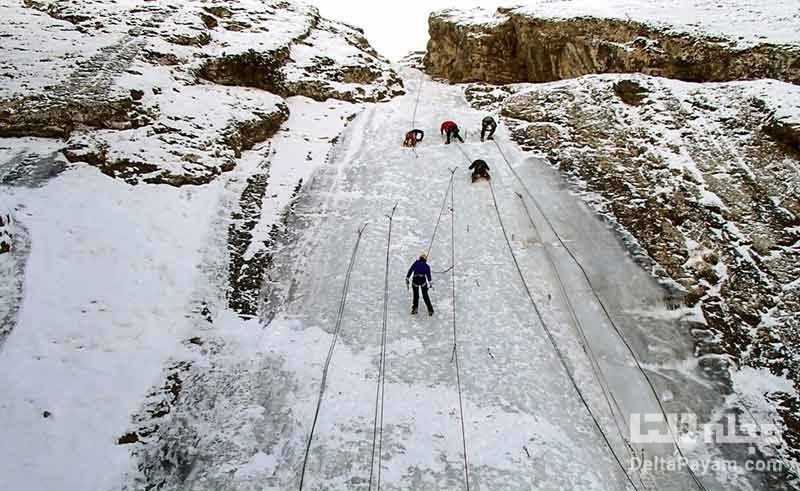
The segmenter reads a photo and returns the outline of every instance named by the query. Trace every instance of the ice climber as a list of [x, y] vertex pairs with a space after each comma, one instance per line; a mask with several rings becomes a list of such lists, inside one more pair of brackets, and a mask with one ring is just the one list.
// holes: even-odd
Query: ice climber
[[427, 263], [427, 256], [424, 252], [412, 265], [409, 269], [406, 276], [406, 286], [413, 288], [412, 316], [418, 313], [419, 291], [421, 289], [423, 299], [428, 310], [428, 315], [433, 315], [434, 311], [428, 293], [429, 288], [432, 288], [431, 271]]
[[459, 133], [459, 129], [457, 125], [452, 121], [446, 121], [442, 123], [440, 130], [442, 135], [446, 135], [446, 140], [445, 144], [449, 144], [451, 142], [451, 138], [455, 138], [463, 144], [464, 142]]
[[490, 179], [489, 172], [489, 166], [485, 161], [478, 159], [473, 162], [470, 166], [469, 169], [473, 171], [472, 174], [472, 181], [473, 183], [482, 178], [488, 180]]
[[[491, 116], [487, 116], [482, 119], [481, 135], [480, 139], [482, 143], [487, 137], [489, 140], [493, 140], [493, 135], [497, 127], [496, 121]], [[488, 136], [485, 135], [488, 131]]]
[[403, 145], [405, 147], [411, 147], [411, 148], [415, 147], [417, 143], [423, 140], [424, 136], [424, 132], [418, 129], [414, 129], [406, 133], [405, 138]]

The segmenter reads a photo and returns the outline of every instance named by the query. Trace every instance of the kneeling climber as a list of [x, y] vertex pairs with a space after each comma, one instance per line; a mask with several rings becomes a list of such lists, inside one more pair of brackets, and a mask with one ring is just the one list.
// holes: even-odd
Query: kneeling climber
[[485, 161], [478, 159], [473, 162], [468, 169], [473, 170], [471, 178], [473, 183], [482, 178], [488, 180], [490, 179], [489, 172], [489, 166]]
[[404, 142], [403, 143], [403, 147], [409, 147], [414, 148], [418, 142], [422, 141], [424, 137], [424, 132], [418, 129], [414, 129], [406, 133]]
[[419, 292], [421, 288], [423, 299], [428, 310], [428, 315], [433, 315], [434, 311], [428, 293], [429, 288], [432, 288], [431, 271], [427, 263], [427, 256], [424, 252], [412, 265], [408, 271], [406, 277], [406, 286], [409, 287], [409, 284], [413, 288], [412, 315], [418, 314]]
[[[496, 121], [491, 116], [487, 116], [482, 120], [481, 135], [480, 139], [482, 143], [487, 137], [489, 140], [493, 140], [493, 135], [497, 127]], [[485, 135], [488, 131], [488, 136]]]
[[446, 121], [442, 123], [440, 130], [443, 136], [446, 135], [446, 140], [445, 144], [449, 144], [451, 142], [451, 138], [455, 138], [463, 144], [464, 142], [460, 135], [458, 126], [452, 121]]

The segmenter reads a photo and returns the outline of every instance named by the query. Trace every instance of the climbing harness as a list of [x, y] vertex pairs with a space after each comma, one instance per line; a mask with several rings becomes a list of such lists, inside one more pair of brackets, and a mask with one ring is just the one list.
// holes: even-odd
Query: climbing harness
[[311, 445], [323, 398], [326, 387], [328, 371], [334, 350], [341, 328], [342, 321], [349, 288], [351, 275], [363, 233], [367, 226], [366, 222], [357, 232], [357, 238], [351, 254], [350, 261], [347, 268], [336, 320], [333, 335], [324, 365], [319, 393], [313, 420], [304, 454], [300, 479], [299, 488], [302, 491], [303, 487], [306, 468]]
[[389, 264], [393, 218], [398, 205], [396, 201], [391, 211], [386, 217], [389, 221], [386, 252], [384, 287], [383, 312], [381, 330], [381, 351], [379, 361], [379, 369], [376, 387], [375, 412], [373, 428], [373, 436], [370, 466], [369, 485], [368, 490], [372, 489], [376, 450], [376, 438], [377, 441], [378, 468], [377, 472], [376, 489], [380, 491], [381, 475], [381, 465], [384, 407], [386, 360], [387, 328], [388, 320], [389, 280]]

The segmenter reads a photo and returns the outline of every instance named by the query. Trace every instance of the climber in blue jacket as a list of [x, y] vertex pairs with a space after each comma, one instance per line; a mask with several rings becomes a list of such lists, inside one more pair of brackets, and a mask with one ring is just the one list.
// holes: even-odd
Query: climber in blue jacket
[[406, 276], [406, 286], [409, 287], [409, 283], [413, 290], [413, 300], [411, 315], [417, 315], [419, 299], [419, 290], [422, 289], [422, 296], [428, 311], [428, 315], [433, 315], [434, 311], [428, 293], [429, 288], [432, 288], [431, 270], [427, 262], [427, 256], [424, 252], [412, 265], [409, 269]]

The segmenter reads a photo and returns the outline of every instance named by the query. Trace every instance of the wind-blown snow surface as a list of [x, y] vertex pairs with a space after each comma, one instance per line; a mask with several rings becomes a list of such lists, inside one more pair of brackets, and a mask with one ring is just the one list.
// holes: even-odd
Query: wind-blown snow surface
[[[456, 316], [468, 470], [472, 489], [626, 489], [626, 479], [570, 384], [531, 307], [504, 240], [487, 183], [468, 184], [467, 163], [455, 145], [442, 146], [434, 130], [445, 119], [455, 119], [470, 135], [463, 149], [471, 158], [484, 158], [492, 168], [500, 212], [526, 280], [569, 365], [613, 447], [627, 467], [629, 457], [583, 351], [544, 248], [552, 255], [600, 366], [625, 414], [657, 411], [644, 380], [600, 310], [580, 272], [558, 246], [539, 213], [533, 211], [534, 231], [515, 192], [527, 196], [500, 159], [495, 145], [476, 143], [475, 133], [483, 114], [468, 109], [460, 88], [425, 82], [416, 121], [429, 133], [415, 154], [398, 146], [411, 121], [419, 73], [409, 73], [410, 94], [380, 106], [368, 106], [344, 132], [328, 162], [307, 181], [287, 221], [289, 237], [275, 248], [265, 294], [265, 320], [241, 321], [217, 303], [212, 324], [198, 324], [190, 334], [202, 337], [203, 344], [184, 356], [192, 365], [181, 375], [182, 392], [168, 414], [151, 421], [159, 426], [134, 448], [138, 460], [122, 484], [128, 490], [157, 484], [169, 489], [296, 489], [347, 269], [357, 229], [368, 223], [358, 250], [339, 334], [306, 469], [305, 489], [364, 489], [368, 487], [380, 333], [388, 211], [397, 203], [390, 257], [387, 363], [381, 479], [384, 489], [463, 489], [464, 469], [453, 347], [451, 264], [455, 273]], [[547, 166], [516, 151], [501, 129], [499, 138], [513, 165], [587, 268], [602, 298], [645, 363], [669, 411], [694, 412], [705, 422], [727, 408], [716, 383], [704, 377], [691, 353], [691, 341], [676, 321], [685, 312], [665, 310], [659, 287], [630, 259], [609, 228], [587, 211]], [[444, 213], [429, 259], [434, 270], [434, 317], [409, 317], [410, 299], [401, 279], [411, 261], [428, 246], [450, 175], [448, 168], [455, 168], [455, 264], [450, 259], [450, 213]], [[764, 475], [707, 472], [700, 477], [709, 489], [767, 489]], [[650, 489], [691, 489], [691, 483], [685, 471], [643, 474]], [[739, 458], [729, 450], [687, 442], [682, 449], [695, 458]], [[643, 445], [648, 456], [670, 457], [671, 445]]]
[[[701, 37], [716, 36], [730, 44], [743, 49], [762, 43], [787, 44], [800, 45], [800, 4], [793, 0], [681, 0], [665, 2], [655, 2], [642, 0], [540, 0], [529, 2], [512, 10], [542, 18], [565, 19], [583, 17], [592, 17], [631, 20], [651, 25], [665, 31], [680, 34], [690, 34]], [[452, 10], [447, 13], [462, 22], [478, 24], [492, 24], [502, 20], [503, 14], [492, 14], [482, 9], [467, 10]]]
[[[342, 101], [315, 102], [299, 96], [286, 100], [293, 116], [271, 142], [246, 153], [237, 169], [204, 186], [131, 185], [108, 177], [86, 164], [73, 165], [50, 180], [41, 177], [36, 183], [2, 174], [13, 186], [3, 186], [3, 211], [10, 210], [18, 223], [20, 253], [30, 251], [29, 256], [16, 258], [25, 265], [23, 306], [0, 354], [0, 436], [7, 443], [0, 451], [0, 485], [3, 489], [76, 490], [116, 488], [124, 470], [131, 466], [131, 448], [116, 443], [130, 428], [132, 415], [140, 409], [143, 401], [155, 398], [149, 388], [160, 385], [164, 367], [193, 355], [186, 340], [197, 326], [207, 327], [200, 308], [207, 303], [224, 305], [226, 246], [224, 239], [232, 210], [249, 174], [268, 170], [270, 175], [261, 227], [268, 228], [288, 202], [298, 181], [326, 160], [329, 148], [357, 106]], [[17, 169], [20, 154], [35, 163], [37, 154], [47, 155], [54, 145], [49, 139], [5, 139], [0, 170]], [[7, 299], [16, 294], [15, 284], [7, 285], [3, 275], [3, 315]], [[2, 254], [0, 264], [4, 271], [18, 268], [10, 254]]]

